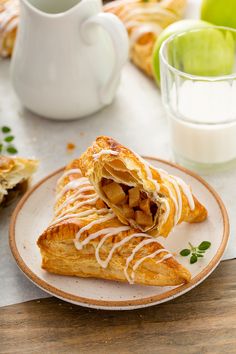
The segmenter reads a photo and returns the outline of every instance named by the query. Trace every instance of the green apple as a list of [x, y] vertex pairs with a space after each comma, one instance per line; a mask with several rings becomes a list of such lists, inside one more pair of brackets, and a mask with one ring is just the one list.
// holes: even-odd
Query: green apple
[[234, 36], [229, 30], [222, 30], [212, 27], [204, 28], [198, 31], [191, 31], [180, 35], [176, 37], [169, 43], [167, 53], [169, 63], [175, 68], [189, 74], [204, 76], [215, 76], [231, 74], [233, 70], [234, 62], [235, 41]]
[[201, 10], [201, 19], [204, 20], [208, 21], [216, 25], [223, 26], [231, 27], [232, 28], [236, 28], [236, 1], [234, 0], [204, 0], [202, 1]]
[[211, 26], [212, 25], [208, 23], [200, 20], [187, 19], [185, 20], [181, 20], [174, 23], [170, 25], [165, 29], [162, 31], [156, 42], [153, 50], [152, 59], [152, 65], [155, 78], [158, 85], [160, 85], [160, 69], [159, 54], [160, 48], [163, 42], [172, 35], [177, 33], [179, 32], [183, 32], [188, 30]]

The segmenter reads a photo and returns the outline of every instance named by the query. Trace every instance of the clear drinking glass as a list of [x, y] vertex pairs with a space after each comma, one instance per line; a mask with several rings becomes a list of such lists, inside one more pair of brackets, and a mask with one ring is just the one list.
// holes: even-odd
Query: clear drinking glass
[[168, 115], [170, 131], [170, 138], [174, 157], [177, 162], [195, 170], [214, 170], [236, 164], [236, 67], [235, 62], [236, 30], [223, 27], [209, 26], [175, 34], [167, 39], [162, 45], [160, 52], [161, 85], [162, 99]]

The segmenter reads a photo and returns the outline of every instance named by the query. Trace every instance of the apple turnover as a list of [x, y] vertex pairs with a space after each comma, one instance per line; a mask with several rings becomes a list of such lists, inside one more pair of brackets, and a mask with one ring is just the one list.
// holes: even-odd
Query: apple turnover
[[11, 56], [14, 47], [17, 30], [19, 21], [19, 1], [17, 0], [0, 0], [0, 56], [5, 57]]
[[110, 12], [118, 16], [124, 24], [127, 30], [130, 40], [130, 57], [134, 64], [142, 70], [149, 76], [153, 77], [152, 62], [152, 54], [155, 43], [162, 30], [172, 23], [177, 21], [182, 18], [186, 6], [187, 0], [151, 0], [147, 1], [143, 0], [115, 0], [104, 5], [104, 12]]
[[153, 236], [159, 235], [165, 237], [168, 235], [175, 225], [184, 222], [200, 222], [206, 219], [207, 215], [207, 210], [197, 199], [192, 193], [191, 188], [180, 178], [169, 174], [164, 170], [153, 167], [138, 155], [120, 144], [113, 139], [108, 137], [101, 136], [97, 138], [93, 145], [82, 155], [81, 160], [82, 171], [86, 174], [98, 194], [101, 198], [114, 212], [118, 217], [122, 223], [129, 225]]
[[15, 157], [13, 158], [1, 155], [0, 156], [0, 205], [7, 205], [11, 201], [16, 198], [16, 196], [25, 190], [27, 186], [27, 182], [30, 176], [36, 171], [38, 164], [37, 160], [32, 160]]
[[172, 254], [167, 250], [154, 238], [149, 235], [127, 225], [122, 224], [113, 212], [99, 197], [87, 178], [82, 174], [80, 160], [76, 159], [66, 169], [63, 175], [59, 180], [57, 186], [57, 195], [55, 207], [55, 217], [49, 226], [38, 239], [38, 244], [42, 257], [42, 268], [49, 272], [62, 275], [68, 275], [82, 277], [92, 277], [146, 285], [163, 286], [171, 286], [178, 285], [188, 282], [191, 277], [189, 271], [179, 264]]

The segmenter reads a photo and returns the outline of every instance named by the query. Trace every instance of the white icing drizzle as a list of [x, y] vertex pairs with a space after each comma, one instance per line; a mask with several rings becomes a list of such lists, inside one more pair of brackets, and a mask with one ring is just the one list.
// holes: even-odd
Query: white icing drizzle
[[169, 194], [175, 205], [176, 211], [175, 219], [175, 223], [177, 224], [181, 216], [182, 210], [182, 197], [181, 192], [179, 186], [180, 186], [188, 202], [191, 211], [195, 209], [195, 205], [193, 196], [190, 188], [180, 177], [169, 175], [165, 170], [156, 168], [157, 172], [161, 175], [161, 177], [166, 179], [170, 181], [173, 185], [176, 191], [176, 192], [178, 199], [178, 203], [177, 201], [170, 189], [165, 183], [165, 185], [168, 190]]
[[96, 159], [97, 159], [101, 156], [107, 154], [109, 154], [117, 156], [119, 153], [119, 152], [112, 150], [108, 149], [104, 149], [99, 152], [94, 154], [93, 153], [93, 158]]
[[170, 214], [170, 205], [168, 201], [169, 200], [164, 199], [166, 198], [161, 198], [161, 202], [165, 204], [165, 213], [164, 213], [162, 222], [164, 225], [167, 221]]
[[193, 210], [195, 209], [195, 205], [192, 193], [190, 188], [180, 177], [169, 175], [165, 170], [161, 169], [156, 169], [160, 174], [164, 175], [164, 176], [167, 180], [169, 176], [171, 179], [175, 179], [177, 182], [181, 187], [188, 201], [189, 206], [191, 210]]
[[79, 213], [69, 214], [63, 215], [65, 216], [60, 216], [53, 221], [50, 225], [51, 226], [52, 226], [62, 221], [69, 219], [79, 219], [79, 218], [94, 214], [101, 214], [105, 213], [110, 212], [110, 210], [106, 208], [98, 209], [98, 210], [94, 208], [95, 209], [90, 209]]
[[149, 24], [141, 25], [133, 30], [130, 36], [130, 43], [131, 47], [144, 35], [148, 33], [152, 33], [158, 36], [161, 32], [163, 30], [162, 27], [157, 24], [151, 23]]
[[110, 235], [115, 235], [119, 233], [120, 232], [130, 230], [130, 227], [128, 226], [123, 226], [119, 227], [111, 227], [103, 229], [89, 235], [87, 238], [80, 242], [76, 237], [74, 242], [77, 249], [82, 249], [83, 246], [87, 244], [92, 240], [102, 235], [106, 235], [108, 233], [112, 234]]
[[175, 176], [176, 177], [173, 177], [181, 187], [183, 191], [183, 192], [186, 197], [187, 198], [190, 209], [191, 210], [193, 211], [195, 208], [195, 204], [191, 190], [189, 186], [180, 178]]
[[60, 216], [64, 216], [67, 212], [68, 213], [72, 212], [85, 205], [88, 204], [94, 205], [99, 198], [95, 193], [96, 196], [90, 199], [88, 199], [84, 201], [78, 203], [72, 207], [67, 209], [66, 211], [61, 214], [60, 215]]
[[93, 221], [88, 224], [80, 229], [80, 230], [76, 235], [76, 240], [79, 242], [81, 236], [83, 232], [87, 231], [95, 225], [99, 224], [103, 222], [105, 222], [114, 218], [115, 218], [115, 214], [113, 213], [111, 213], [99, 219]]
[[171, 254], [166, 254], [166, 255], [162, 257], [164, 258], [159, 259], [161, 260], [156, 261], [156, 264], [163, 262], [165, 260], [170, 259], [168, 258], [173, 258], [173, 255]]
[[[66, 200], [57, 210], [57, 214], [68, 205], [77, 202], [73, 206], [57, 216], [50, 226], [52, 226], [64, 220], [71, 219], [78, 219], [93, 214], [105, 214], [98, 219], [90, 221], [86, 226], [82, 227], [76, 235], [74, 241], [75, 247], [80, 250], [91, 241], [100, 236], [103, 236], [95, 249], [95, 256], [98, 263], [101, 267], [106, 268], [111, 260], [115, 250], [134, 238], [141, 237], [146, 238], [133, 249], [131, 256], [128, 257], [126, 263], [126, 267], [124, 271], [126, 277], [129, 282], [132, 283], [134, 278], [134, 272], [143, 261], [147, 258], [153, 258], [154, 256], [162, 251], [169, 252], [164, 249], [156, 251], [149, 255], [138, 260], [133, 266], [131, 280], [127, 272], [130, 261], [132, 261], [135, 256], [136, 252], [149, 243], [159, 242], [148, 235], [143, 233], [134, 233], [125, 237], [120, 241], [115, 243], [110, 250], [106, 259], [102, 260], [99, 254], [101, 248], [109, 237], [116, 235], [122, 232], [131, 230], [130, 226], [107, 227], [91, 234], [81, 241], [80, 239], [83, 233], [89, 230], [95, 225], [111, 220], [117, 216], [109, 209], [105, 208], [98, 210], [94, 207], [88, 210], [83, 211], [79, 213], [71, 213], [84, 205], [94, 205], [99, 198], [96, 193], [90, 194], [82, 194], [85, 192], [90, 191], [94, 191], [94, 189], [89, 183], [88, 178], [81, 177], [67, 183], [59, 194], [57, 200], [67, 192], [72, 189], [75, 189], [75, 193]], [[81, 173], [81, 171], [77, 169], [73, 169], [65, 172], [61, 179], [61, 180], [67, 176], [74, 173]], [[85, 200], [77, 203], [80, 198]], [[79, 187], [87, 184], [88, 185], [81, 188]]]
[[176, 225], [179, 221], [181, 217], [182, 211], [182, 197], [180, 189], [178, 184], [175, 180], [175, 179], [170, 176], [168, 176], [169, 181], [171, 182], [174, 187], [175, 190], [177, 195], [178, 207], [175, 216], [175, 223]]
[[[134, 281], [135, 276], [135, 272], [140, 265], [147, 259], [149, 259], [153, 258], [157, 255], [163, 252], [167, 252], [169, 256], [169, 252], [165, 249], [160, 249], [148, 255], [143, 257], [137, 261], [133, 267], [133, 269], [131, 275], [131, 283], [135, 282]], [[163, 262], [164, 258], [164, 256], [162, 259]]]
[[95, 256], [97, 261], [102, 268], [106, 268], [111, 260], [114, 253], [116, 249], [122, 246], [134, 238], [141, 237], [146, 238], [138, 244], [133, 250], [131, 255], [126, 259], [126, 265], [124, 269], [124, 273], [130, 284], [134, 283], [134, 272], [143, 261], [148, 258], [154, 258], [158, 254], [162, 252], [167, 252], [169, 257], [163, 257], [163, 260], [168, 258], [173, 257], [166, 249], [160, 249], [147, 256], [143, 257], [137, 261], [134, 265], [132, 269], [132, 274], [130, 279], [127, 271], [129, 264], [133, 259], [138, 251], [143, 247], [148, 244], [153, 243], [158, 243], [158, 241], [150, 236], [146, 234], [142, 233], [135, 233], [127, 236], [120, 241], [114, 244], [111, 249], [106, 259], [104, 260], [101, 259], [99, 254], [101, 248], [109, 237], [116, 235], [121, 232], [131, 230], [130, 226], [112, 227], [106, 228], [93, 233], [87, 237], [82, 241], [80, 241], [81, 234], [96, 224], [103, 221], [109, 220], [109, 218], [105, 216], [105, 217], [98, 220], [92, 222], [87, 225], [78, 232], [74, 241], [75, 247], [80, 250], [87, 244], [92, 240], [102, 235], [104, 235], [97, 246], [95, 250]]
[[134, 27], [140, 26], [140, 22], [135, 20], [132, 20], [126, 23], [126, 29], [128, 30], [133, 28]]
[[[157, 192], [160, 190], [160, 184], [154, 179], [153, 178], [152, 174], [151, 167], [157, 171], [160, 174], [159, 170], [157, 168], [153, 167], [146, 161], [140, 156], [134, 152], [133, 151], [134, 154], [138, 159], [144, 165], [146, 173], [148, 179], [152, 181], [156, 187]], [[154, 196], [158, 199], [163, 203], [165, 204], [165, 212], [164, 214], [162, 223], [165, 224], [170, 214], [170, 206], [169, 201], [164, 198], [158, 198], [158, 197], [157, 193], [154, 193]], [[173, 201], [175, 205], [176, 211], [177, 214], [179, 209], [177, 201], [174, 197], [173, 194], [168, 186], [166, 186], [168, 190], [170, 195], [173, 197]], [[176, 218], [177, 220], [177, 215]]]
[[77, 192], [64, 201], [65, 202], [61, 204], [60, 207], [57, 208], [56, 211], [57, 214], [64, 208], [68, 205], [73, 203], [77, 201], [79, 199], [88, 199], [91, 197], [95, 197], [96, 195], [96, 193], [90, 194], [83, 194], [83, 192], [88, 191], [93, 191], [95, 192], [94, 188], [92, 186], [89, 186], [82, 188], [77, 191], [79, 192]]
[[131, 282], [131, 280], [128, 274], [128, 268], [130, 263], [133, 259], [134, 258], [136, 253], [144, 246], [153, 242], [155, 242], [155, 239], [154, 239], [150, 236], [143, 234], [145, 235], [144, 237], [149, 239], [146, 239], [144, 240], [136, 246], [133, 250], [131, 254], [126, 260], [126, 264], [124, 270], [125, 275], [128, 281]]
[[[113, 234], [108, 234], [103, 238], [102, 238], [97, 247], [95, 253], [97, 261], [101, 266], [101, 267], [106, 268], [108, 265], [110, 261], [115, 250], [131, 240], [131, 239], [139, 237], [144, 237], [149, 238], [151, 237], [147, 235], [142, 233], [135, 233], [125, 237], [125, 238], [120, 241], [114, 244], [109, 253], [108, 257], [104, 260], [101, 259], [99, 255], [99, 252], [101, 247], [109, 237], [115, 235]], [[124, 268], [125, 276], [126, 274], [125, 270]]]
[[[179, 207], [179, 206], [178, 202], [171, 189], [167, 184], [164, 184], [166, 188], [168, 191], [169, 195], [175, 206], [175, 210], [174, 225], [176, 225], [178, 221]], [[168, 182], [172, 183], [171, 181]]]
[[[155, 198], [161, 200], [159, 201], [165, 204], [165, 211], [162, 223], [165, 224], [168, 219], [168, 218], [170, 214], [170, 206], [168, 200], [167, 200], [164, 198], [158, 198], [157, 192], [160, 190], [160, 184], [154, 179], [153, 178], [152, 173], [150, 168], [150, 164], [138, 155], [136, 155], [139, 159], [144, 165], [146, 170], [147, 175], [149, 178], [154, 184], [156, 188], [157, 193], [154, 193]], [[177, 206], [177, 201], [176, 203], [176, 208]]]
[[[103, 9], [106, 11], [110, 11], [114, 8], [120, 7], [119, 6], [124, 4], [124, 1], [122, 0], [116, 0], [118, 1], [108, 3], [103, 6]], [[132, 3], [136, 3], [135, 2], [134, 0], [126, 0], [126, 4]]]
[[159, 15], [171, 17], [175, 20], [176, 20], [177, 16], [172, 12], [166, 9], [162, 8], [156, 3], [152, 3], [152, 5], [148, 7], [135, 7], [131, 8], [130, 7], [128, 11], [125, 10], [120, 13], [120, 17], [124, 19], [123, 20], [126, 26], [127, 21], [130, 21], [131, 18], [135, 18], [136, 17], [140, 20], [141, 18], [146, 19], [151, 17], [153, 20], [158, 19]]
[[58, 186], [64, 179], [64, 178], [70, 175], [75, 174], [81, 174], [81, 170], [78, 168], [74, 168], [76, 169], [70, 169], [65, 171], [62, 176], [58, 179], [57, 184]]
[[59, 200], [64, 194], [70, 190], [72, 190], [78, 188], [79, 186], [88, 184], [89, 186], [89, 181], [88, 179], [84, 177], [79, 177], [81, 178], [75, 179], [66, 184], [59, 194], [57, 196], [56, 200]]
[[[74, 218], [78, 218], [92, 214], [96, 212], [99, 214], [107, 210], [106, 208], [99, 210], [94, 209], [88, 210], [83, 212], [70, 214], [79, 208], [84, 205], [91, 204], [95, 204], [98, 199], [97, 193], [87, 194], [83, 194], [84, 192], [91, 191], [95, 192], [93, 186], [89, 184], [89, 180], [87, 178], [80, 176], [80, 177], [71, 181], [66, 184], [57, 197], [57, 202], [67, 191], [75, 189], [75, 193], [65, 200], [56, 210], [56, 219], [50, 225], [54, 225], [57, 223], [67, 219]], [[58, 184], [67, 176], [74, 174], [81, 174], [81, 169], [71, 169], [64, 172], [64, 173], [59, 180]], [[77, 204], [74, 205], [63, 213], [60, 214], [60, 211], [68, 205], [73, 203]], [[78, 203], [79, 199], [86, 199], [85, 201], [81, 201]], [[87, 186], [80, 188], [78, 188], [85, 185]]]

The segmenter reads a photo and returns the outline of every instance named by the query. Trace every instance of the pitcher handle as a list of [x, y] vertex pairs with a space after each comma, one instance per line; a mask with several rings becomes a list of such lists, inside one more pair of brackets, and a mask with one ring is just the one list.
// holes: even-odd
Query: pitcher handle
[[109, 35], [111, 39], [114, 51], [114, 61], [110, 77], [104, 86], [100, 90], [100, 99], [103, 104], [108, 104], [112, 101], [117, 83], [119, 79], [121, 69], [127, 60], [128, 59], [129, 45], [128, 37], [127, 32], [122, 22], [115, 15], [108, 13], [100, 13], [86, 20], [82, 25], [81, 32], [83, 39], [87, 44], [91, 45], [94, 41], [94, 35], [93, 27], [97, 25], [102, 27]]

